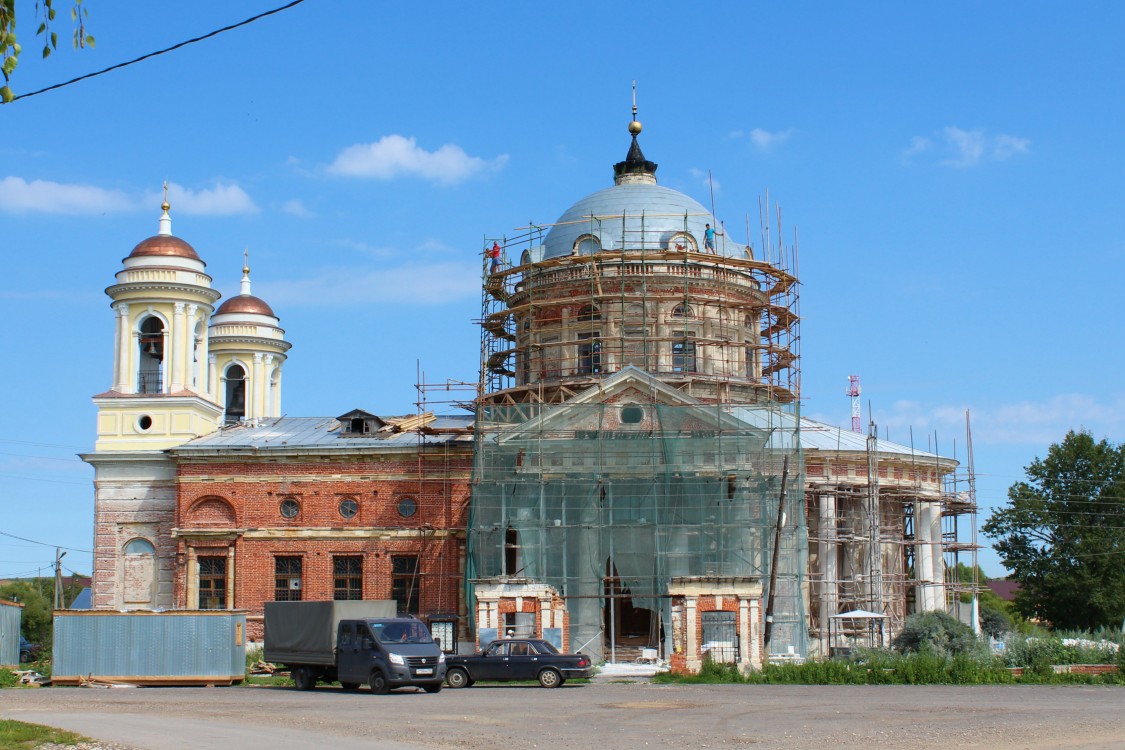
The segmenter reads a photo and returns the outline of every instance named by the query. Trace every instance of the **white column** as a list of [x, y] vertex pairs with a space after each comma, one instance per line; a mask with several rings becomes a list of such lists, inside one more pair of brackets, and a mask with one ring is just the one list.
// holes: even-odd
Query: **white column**
[[226, 583], [226, 609], [231, 610], [236, 608], [234, 599], [235, 587], [235, 549], [233, 543], [227, 550]]
[[202, 381], [199, 386], [198, 390], [201, 395], [208, 396], [214, 401], [214, 374], [212, 365], [213, 361], [212, 356], [209, 351], [209, 336], [208, 321], [205, 316], [201, 316], [202, 328], [202, 344], [200, 350], [200, 363], [201, 377]]
[[759, 619], [759, 600], [755, 599], [750, 602], [750, 612], [749, 616], [752, 623], [751, 632], [750, 657], [753, 664], [757, 666], [761, 664], [761, 655], [759, 649], [759, 631], [758, 627]]
[[931, 529], [930, 533], [932, 548], [932, 565], [931, 578], [933, 582], [933, 608], [944, 610], [946, 603], [944, 580], [944, 564], [941, 508], [939, 502], [931, 503]]
[[[255, 353], [253, 357], [251, 389], [249, 389], [252, 394], [252, 403], [248, 403], [247, 408], [247, 418], [257, 418], [263, 416], [264, 410], [264, 394], [263, 353]], [[248, 392], [248, 401], [251, 400], [251, 396]]]
[[207, 394], [215, 403], [221, 403], [221, 399], [218, 391], [219, 382], [217, 374], [217, 357], [213, 354], [207, 354], [208, 383]]
[[838, 592], [836, 502], [835, 494], [824, 494], [820, 496], [819, 514], [820, 536], [819, 553], [821, 564], [822, 581], [820, 615], [821, 641], [827, 648], [828, 642], [828, 628], [831, 616], [837, 614], [838, 602]]
[[915, 532], [915, 577], [919, 580], [920, 594], [918, 601], [921, 611], [928, 611], [932, 609], [933, 588], [931, 584], [932, 574], [932, 548], [930, 542], [930, 505], [921, 501], [916, 501], [914, 518]]
[[275, 389], [273, 402], [274, 406], [274, 417], [280, 417], [282, 413], [281, 409], [282, 391], [281, 385], [282, 377], [282, 363], [279, 362], [277, 370], [277, 379]]
[[198, 305], [189, 303], [186, 307], [186, 328], [184, 338], [184, 362], [185, 374], [184, 381], [186, 389], [198, 392], [199, 388], [197, 380], [201, 379], [202, 363], [196, 361], [195, 350], [195, 328]]
[[753, 631], [750, 622], [750, 617], [749, 600], [740, 597], [739, 602], [738, 618], [739, 624], [739, 662], [743, 665], [751, 665], [751, 638]]
[[698, 663], [700, 659], [698, 638], [697, 609], [697, 601], [695, 597], [690, 596], [685, 598], [686, 630], [686, 652], [688, 663], [693, 664]]
[[274, 403], [275, 397], [272, 379], [272, 375], [273, 363], [275, 358], [273, 354], [266, 354], [263, 359], [264, 363], [263, 372], [263, 383], [262, 387], [263, 399], [263, 407], [260, 413], [261, 417], [271, 417], [275, 416], [276, 405]]
[[132, 353], [132, 341], [129, 328], [129, 305], [125, 303], [118, 303], [116, 310], [117, 314], [117, 328], [115, 340], [115, 364], [113, 389], [121, 393], [129, 393], [133, 390], [129, 387], [130, 379], [130, 357]]
[[165, 348], [165, 371], [170, 381], [170, 391], [166, 387], [165, 392], [173, 392], [182, 390], [184, 385], [183, 370], [183, 357], [182, 353], [185, 324], [185, 304], [177, 301], [174, 305], [174, 314], [169, 339]]

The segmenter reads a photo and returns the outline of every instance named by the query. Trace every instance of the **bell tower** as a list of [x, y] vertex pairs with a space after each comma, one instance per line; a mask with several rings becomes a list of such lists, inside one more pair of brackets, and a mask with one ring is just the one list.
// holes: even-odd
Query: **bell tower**
[[281, 371], [291, 344], [286, 341], [277, 316], [266, 302], [251, 294], [249, 259], [246, 252], [239, 295], [227, 299], [212, 316], [209, 331], [210, 350], [208, 367], [214, 400], [224, 408], [223, 420], [225, 424], [235, 424], [242, 421], [278, 417], [281, 413]]
[[211, 278], [205, 271], [205, 264], [190, 244], [171, 234], [170, 207], [165, 197], [158, 233], [139, 243], [125, 259], [113, 285], [106, 289], [115, 314], [113, 383], [110, 390], [93, 398], [98, 410], [97, 451], [120, 450], [157, 450], [168, 448], [217, 429], [221, 423], [221, 410], [215, 402], [208, 372], [208, 322], [219, 293], [211, 287]]
[[94, 452], [80, 456], [95, 469], [93, 607], [100, 609], [155, 609], [171, 607], [175, 564], [176, 465], [165, 450], [220, 428], [224, 409], [215, 402], [208, 367], [208, 322], [219, 293], [213, 289], [203, 261], [189, 243], [172, 235], [166, 187], [158, 233], [139, 243], [125, 259], [114, 284], [106, 289], [114, 314], [113, 380], [110, 389], [93, 397], [97, 412], [97, 440]]

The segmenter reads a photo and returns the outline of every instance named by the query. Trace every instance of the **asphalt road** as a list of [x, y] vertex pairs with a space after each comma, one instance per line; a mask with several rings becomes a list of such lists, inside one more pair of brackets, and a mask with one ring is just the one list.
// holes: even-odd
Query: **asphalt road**
[[645, 683], [597, 683], [550, 690], [535, 687], [483, 686], [431, 695], [406, 691], [377, 696], [324, 687], [308, 693], [271, 687], [102, 689], [62, 688], [0, 691], [0, 716], [65, 728], [102, 740], [147, 750], [190, 750], [225, 746], [245, 750], [326, 747], [342, 750], [419, 750], [437, 748], [747, 748], [941, 748], [1125, 750], [1125, 689], [1113, 687], [976, 687], [664, 686]]

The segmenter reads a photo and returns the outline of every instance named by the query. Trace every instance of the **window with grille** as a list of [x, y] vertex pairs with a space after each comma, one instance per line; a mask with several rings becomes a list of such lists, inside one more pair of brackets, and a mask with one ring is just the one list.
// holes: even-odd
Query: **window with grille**
[[198, 609], [205, 610], [217, 610], [226, 609], [227, 605], [226, 589], [227, 557], [212, 556], [198, 558], [199, 573]]
[[301, 601], [302, 573], [302, 557], [275, 557], [275, 601]]
[[596, 332], [586, 332], [577, 334], [578, 344], [578, 373], [583, 375], [596, 374], [602, 372], [601, 359], [601, 343]]
[[333, 560], [334, 584], [334, 600], [362, 600], [362, 556], [335, 556]]
[[419, 595], [420, 583], [418, 575], [418, 556], [394, 555], [392, 559], [392, 598], [396, 601], [398, 614], [417, 614], [419, 610]]

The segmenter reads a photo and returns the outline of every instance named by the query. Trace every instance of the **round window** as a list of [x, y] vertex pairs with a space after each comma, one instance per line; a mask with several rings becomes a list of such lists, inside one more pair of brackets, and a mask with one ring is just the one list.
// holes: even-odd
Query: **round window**
[[280, 504], [280, 512], [282, 516], [288, 519], [294, 518], [298, 515], [300, 508], [299, 503], [294, 498], [287, 498]]
[[343, 518], [348, 519], [354, 518], [358, 512], [358, 504], [356, 500], [349, 498], [347, 498], [340, 501], [338, 508], [339, 513]]
[[143, 431], [147, 431], [152, 427], [153, 421], [151, 417], [147, 415], [143, 415], [138, 418], [137, 422], [137, 426], [139, 430]]
[[624, 406], [621, 410], [621, 421], [625, 424], [639, 424], [644, 418], [644, 411], [642, 407], [634, 404]]
[[400, 515], [407, 518], [415, 515], [417, 508], [417, 503], [412, 497], [403, 497], [398, 503], [397, 510]]

